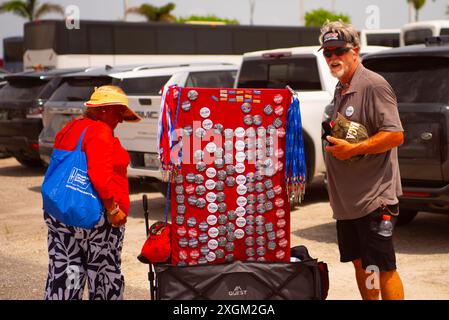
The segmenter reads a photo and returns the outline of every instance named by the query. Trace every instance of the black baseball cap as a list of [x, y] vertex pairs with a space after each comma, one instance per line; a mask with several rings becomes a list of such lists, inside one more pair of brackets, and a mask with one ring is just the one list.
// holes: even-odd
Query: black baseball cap
[[323, 41], [322, 45], [318, 51], [322, 50], [323, 48], [330, 47], [341, 47], [345, 46], [348, 42], [340, 33], [336, 32], [328, 31], [330, 32], [327, 32], [323, 35], [322, 40]]

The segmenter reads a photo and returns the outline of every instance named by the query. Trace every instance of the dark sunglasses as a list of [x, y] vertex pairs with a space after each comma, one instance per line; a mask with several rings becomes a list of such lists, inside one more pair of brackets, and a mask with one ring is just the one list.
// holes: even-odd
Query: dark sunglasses
[[325, 49], [323, 51], [323, 55], [327, 58], [331, 58], [334, 53], [337, 56], [341, 56], [346, 53], [350, 50], [354, 48], [351, 47], [339, 47], [333, 50]]

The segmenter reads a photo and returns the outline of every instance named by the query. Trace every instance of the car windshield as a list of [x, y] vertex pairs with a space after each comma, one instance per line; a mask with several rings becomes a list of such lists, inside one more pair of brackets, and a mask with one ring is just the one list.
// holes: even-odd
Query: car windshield
[[90, 97], [93, 92], [95, 87], [111, 84], [112, 79], [108, 77], [96, 77], [92, 78], [66, 78], [63, 82], [50, 97], [49, 101], [61, 101], [76, 102], [87, 101]]
[[287, 58], [273, 60], [269, 59], [247, 60], [243, 61], [238, 81], [237, 87], [242, 88], [283, 88], [287, 85], [294, 89], [304, 91], [309, 91], [322, 90], [317, 64], [316, 57], [312, 55], [306, 56]]
[[397, 97], [398, 102], [407, 103], [449, 103], [449, 77], [447, 76], [449, 72], [449, 58], [416, 56], [414, 57], [400, 57], [381, 59], [364, 60], [364, 65], [368, 68], [382, 75], [390, 84], [394, 90]]
[[10, 79], [4, 87], [0, 91], [0, 101], [3, 103], [7, 101], [31, 101], [39, 97], [40, 93], [47, 83], [48, 82], [35, 78], [21, 78], [19, 79]]

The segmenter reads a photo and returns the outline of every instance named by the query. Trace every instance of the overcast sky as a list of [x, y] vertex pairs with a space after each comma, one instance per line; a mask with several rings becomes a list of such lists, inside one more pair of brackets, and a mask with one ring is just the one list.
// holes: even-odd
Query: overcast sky
[[[302, 1], [305, 12], [318, 8], [333, 9], [338, 13], [344, 13], [349, 15], [352, 22], [357, 29], [368, 28], [377, 25], [381, 28], [400, 28], [403, 24], [408, 22], [408, 9], [407, 0], [266, 0], [255, 0], [254, 25], [285, 25], [294, 26], [300, 24], [300, 5]], [[204, 15], [213, 14], [220, 17], [236, 19], [242, 24], [250, 24], [250, 0], [128, 0], [129, 6], [137, 6], [145, 2], [159, 6], [171, 2], [177, 4], [173, 14], [177, 16], [188, 16], [194, 14]], [[123, 18], [124, 0], [48, 0], [50, 2], [57, 3], [63, 6], [74, 5], [79, 7], [81, 19], [114, 20]], [[23, 35], [23, 27], [24, 19], [8, 13], [0, 14], [0, 38]], [[449, 4], [449, 0], [427, 0], [425, 6], [420, 12], [420, 20], [448, 19], [446, 8]], [[128, 21], [142, 21], [143, 19], [135, 15], [130, 15]], [[3, 55], [3, 44], [0, 42], [0, 51]], [[56, 15], [48, 15], [47, 18], [56, 18]], [[41, 3], [46, 0], [40, 0]]]

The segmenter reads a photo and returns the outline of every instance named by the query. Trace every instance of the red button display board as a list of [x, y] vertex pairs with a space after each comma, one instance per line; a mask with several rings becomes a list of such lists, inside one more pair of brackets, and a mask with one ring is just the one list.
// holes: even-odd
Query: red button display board
[[172, 230], [172, 263], [176, 265], [187, 265], [228, 262], [236, 260], [255, 261], [290, 261], [290, 208], [284, 180], [285, 127], [291, 96], [288, 90], [257, 90], [181, 88], [177, 101], [177, 114], [176, 127], [182, 136], [182, 159], [180, 173], [174, 177], [171, 192]]

